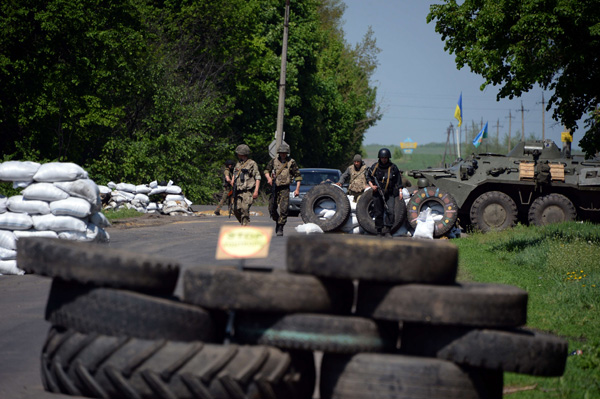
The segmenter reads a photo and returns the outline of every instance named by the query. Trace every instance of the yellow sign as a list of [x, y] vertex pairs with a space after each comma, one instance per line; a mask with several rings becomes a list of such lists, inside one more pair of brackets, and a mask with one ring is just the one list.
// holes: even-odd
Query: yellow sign
[[573, 138], [571, 132], [567, 131], [561, 133], [561, 142], [568, 142], [568, 143], [572, 142]]
[[404, 149], [416, 149], [417, 147], [417, 143], [415, 142], [401, 142], [400, 145], [401, 148]]
[[216, 259], [230, 259], [253, 258], [263, 258], [267, 257], [272, 234], [272, 228], [266, 227], [234, 226], [223, 226], [220, 231], [216, 254]]

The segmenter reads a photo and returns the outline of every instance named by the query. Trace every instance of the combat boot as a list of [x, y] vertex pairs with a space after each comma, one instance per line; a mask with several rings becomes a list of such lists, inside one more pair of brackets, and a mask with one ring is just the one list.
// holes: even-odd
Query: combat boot
[[377, 229], [376, 236], [378, 237], [382, 237], [382, 231], [381, 229]]
[[390, 228], [388, 227], [386, 227], [383, 229], [384, 237], [388, 238], [392, 238], [392, 236], [390, 232]]
[[283, 229], [284, 225], [280, 224], [277, 224], [276, 227], [276, 235], [279, 236], [283, 236]]

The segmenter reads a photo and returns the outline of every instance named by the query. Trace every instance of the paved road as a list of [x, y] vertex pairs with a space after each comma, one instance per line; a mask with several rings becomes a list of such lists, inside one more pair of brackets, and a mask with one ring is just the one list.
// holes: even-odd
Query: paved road
[[[31, 275], [23, 276], [0, 276], [0, 399], [65, 399], [74, 397], [48, 393], [43, 390], [40, 374], [40, 355], [43, 343], [50, 325], [44, 320], [44, 310], [50, 286], [50, 279]], [[175, 221], [153, 226], [133, 228], [111, 227], [107, 229], [111, 237], [110, 247], [130, 250], [139, 253], [153, 254], [176, 259], [180, 262], [182, 270], [205, 265], [237, 265], [235, 261], [215, 260], [216, 246], [220, 227], [227, 224], [238, 225], [234, 218], [209, 216], [179, 218]], [[273, 237], [268, 258], [249, 260], [244, 265], [255, 267], [285, 268], [285, 259], [287, 236], [297, 234], [293, 228], [303, 223], [299, 217], [291, 217], [286, 225], [284, 237]], [[274, 223], [270, 221], [265, 207], [252, 207], [262, 215], [251, 217], [251, 224], [259, 226], [270, 226], [274, 228]], [[209, 212], [215, 207], [201, 206], [194, 210]], [[177, 285], [176, 294], [181, 294], [181, 286]]]

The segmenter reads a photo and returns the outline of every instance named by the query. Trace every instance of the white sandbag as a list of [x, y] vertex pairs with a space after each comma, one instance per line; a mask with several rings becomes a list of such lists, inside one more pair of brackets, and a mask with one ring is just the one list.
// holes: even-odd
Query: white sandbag
[[139, 193], [135, 195], [134, 200], [138, 201], [143, 204], [147, 204], [151, 201], [150, 200], [148, 196], [144, 194]]
[[17, 267], [17, 265], [16, 260], [0, 260], [0, 274], [11, 275], [23, 275], [26, 273], [25, 272]]
[[125, 197], [120, 195], [115, 192], [113, 192], [113, 194], [111, 197], [111, 201], [109, 204], [113, 202], [116, 204], [114, 205], [118, 205], [122, 203], [127, 202], [130, 200]]
[[435, 226], [435, 222], [431, 213], [431, 208], [427, 208], [418, 215], [417, 220], [417, 225], [413, 234], [413, 238], [433, 239], [433, 234]]
[[331, 200], [325, 200], [319, 202], [318, 207], [324, 209], [334, 210], [336, 209], [336, 205], [335, 201]]
[[5, 181], [31, 181], [38, 170], [40, 166], [40, 164], [36, 162], [26, 161], [8, 161], [0, 164], [0, 180]]
[[23, 195], [16, 195], [18, 196], [13, 196], [8, 199], [8, 208], [11, 212], [33, 214], [46, 214], [50, 213], [50, 208], [48, 202], [37, 200], [30, 200], [24, 199]]
[[98, 187], [94, 181], [90, 179], [78, 179], [78, 180], [66, 182], [57, 182], [53, 184], [66, 192], [72, 196], [85, 199], [91, 204], [95, 204], [99, 198], [100, 192]]
[[116, 184], [116, 189], [119, 191], [124, 191], [130, 193], [135, 193], [136, 189], [136, 187], [134, 184], [126, 183], [121, 183], [123, 182]]
[[27, 230], [31, 228], [33, 224], [32, 218], [29, 214], [23, 213], [7, 212], [0, 214], [0, 229], [7, 230]]
[[324, 233], [322, 229], [316, 224], [312, 223], [307, 223], [295, 227], [295, 230], [299, 233], [311, 234], [320, 233]]
[[26, 230], [20, 231], [18, 230], [14, 232], [15, 237], [16, 235], [17, 240], [24, 237], [30, 237], [53, 238], [58, 238], [57, 234], [55, 231], [47, 230], [43, 231], [31, 230]]
[[38, 216], [38, 215], [32, 216], [33, 221], [33, 225], [36, 230], [52, 230], [57, 232], [62, 231], [78, 231], [85, 232], [87, 227], [85, 222], [82, 220], [72, 216], [56, 216], [52, 214]]
[[7, 248], [0, 247], [0, 260], [15, 260], [17, 255], [17, 254], [16, 250], [7, 249]]
[[135, 207], [136, 211], [137, 211], [141, 213], [146, 213], [146, 209], [142, 206], [137, 206]]
[[173, 194], [169, 194], [165, 196], [165, 201], [169, 202], [170, 201], [185, 201], [185, 197], [182, 195]]
[[158, 206], [156, 202], [150, 202], [147, 206], [147, 211], [151, 211], [158, 210]]
[[27, 187], [33, 183], [33, 180], [28, 180], [30, 181], [17, 181], [13, 182], [13, 189], [22, 189]]
[[176, 185], [169, 185], [165, 190], [166, 193], [169, 194], [180, 194], [182, 191], [181, 187], [180, 187]]
[[166, 187], [164, 186], [159, 186], [154, 188], [147, 194], [150, 196], [152, 195], [164, 193], [166, 191]]
[[58, 238], [60, 239], [77, 241], [88, 242], [95, 241], [97, 236], [99, 232], [99, 228], [92, 223], [88, 223], [85, 232], [77, 231], [63, 231], [58, 233]]
[[16, 250], [17, 243], [17, 238], [13, 232], [12, 231], [4, 230], [0, 230], [0, 247], [7, 249], [14, 250]]
[[111, 193], [112, 189], [107, 186], [102, 185], [98, 185], [98, 187], [100, 194], [104, 195], [109, 194]]
[[190, 200], [186, 198], [184, 198], [184, 200], [188, 206], [189, 207], [194, 203]]
[[137, 185], [135, 188], [135, 192], [138, 194], [148, 194], [151, 190], [151, 188], [145, 185]]
[[73, 216], [79, 218], [83, 218], [91, 214], [91, 204], [86, 200], [82, 198], [71, 197], [63, 200], [55, 201], [50, 203], [50, 210], [53, 215], [60, 216]]
[[80, 179], [87, 179], [88, 175], [86, 171], [77, 164], [68, 162], [52, 162], [50, 163], [42, 164], [33, 177], [34, 180], [38, 182], [49, 182], [70, 181]]
[[2, 213], [6, 212], [8, 208], [7, 209], [8, 198], [5, 197], [0, 195], [0, 213]]
[[158, 187], [158, 183], [156, 180], [151, 182], [150, 181], [149, 186], [152, 190], [153, 189], [157, 187]]
[[69, 194], [63, 190], [51, 183], [36, 183], [29, 186], [21, 192], [25, 199], [32, 200], [38, 200], [51, 202], [68, 198]]
[[108, 187], [113, 190], [115, 190], [117, 186], [114, 182], [112, 182], [112, 181], [108, 183], [107, 186]]
[[117, 190], [117, 195], [119, 195], [126, 198], [129, 201], [133, 200], [135, 198], [135, 194], [134, 194], [131, 192], [126, 191], [122, 190]]
[[98, 233], [96, 237], [96, 242], [104, 243], [108, 243], [110, 241], [110, 237], [109, 233], [104, 230], [103, 228], [99, 227], [98, 229]]
[[97, 213], [93, 213], [90, 217], [90, 222], [100, 227], [106, 227], [111, 226], [110, 222], [103, 213], [99, 212], [95, 212]]

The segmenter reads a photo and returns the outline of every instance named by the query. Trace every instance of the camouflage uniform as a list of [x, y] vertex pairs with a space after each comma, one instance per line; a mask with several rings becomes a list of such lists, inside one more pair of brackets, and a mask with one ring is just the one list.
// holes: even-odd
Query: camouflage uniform
[[227, 201], [228, 206], [231, 201], [230, 193], [233, 187], [229, 182], [228, 184], [228, 177], [231, 181], [232, 176], [233, 176], [232, 172], [229, 167], [224, 168], [223, 181], [223, 185], [222, 183], [223, 190], [220, 201], [215, 211], [215, 214], [220, 214], [220, 210]]
[[238, 221], [244, 226], [249, 224], [250, 220], [250, 208], [253, 202], [253, 194], [257, 181], [261, 181], [261, 178], [258, 166], [255, 161], [248, 159], [244, 162], [238, 161], [234, 168], [233, 173], [237, 190], [236, 195], [234, 199], [236, 208], [234, 213]]
[[286, 224], [287, 220], [289, 206], [290, 186], [293, 177], [297, 181], [301, 181], [302, 179], [298, 166], [294, 159], [288, 157], [285, 162], [281, 162], [280, 158], [278, 157], [270, 160], [264, 172], [265, 176], [267, 174], [271, 176], [275, 173], [276, 177], [273, 182], [276, 186], [276, 198], [272, 198], [272, 194], [270, 201], [276, 201], [277, 205], [275, 213], [271, 215], [272, 218], [277, 224], [282, 226]]
[[354, 196], [354, 202], [358, 202], [359, 197], [363, 194], [365, 188], [368, 186], [365, 174], [367, 168], [364, 162], [361, 161], [361, 165], [358, 171], [354, 165], [350, 165], [342, 175], [338, 183], [343, 184], [349, 178], [349, 185], [347, 194]]

